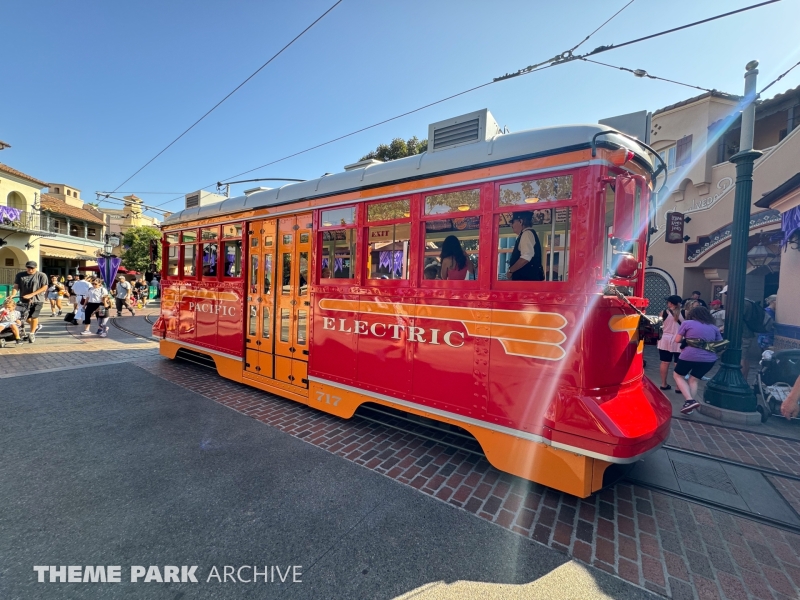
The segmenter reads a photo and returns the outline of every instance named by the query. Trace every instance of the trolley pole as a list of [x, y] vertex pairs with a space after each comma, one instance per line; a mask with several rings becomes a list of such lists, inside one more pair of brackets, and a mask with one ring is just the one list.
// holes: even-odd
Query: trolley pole
[[705, 388], [704, 400], [719, 408], [743, 412], [755, 412], [757, 404], [755, 394], [744, 377], [740, 365], [742, 352], [741, 343], [743, 328], [745, 289], [754, 161], [764, 153], [753, 149], [757, 71], [758, 61], [753, 60], [747, 64], [745, 76], [745, 107], [742, 113], [740, 149], [730, 160], [736, 167], [736, 181], [728, 282], [728, 291], [726, 304], [725, 337], [730, 343], [721, 360], [721, 368]]

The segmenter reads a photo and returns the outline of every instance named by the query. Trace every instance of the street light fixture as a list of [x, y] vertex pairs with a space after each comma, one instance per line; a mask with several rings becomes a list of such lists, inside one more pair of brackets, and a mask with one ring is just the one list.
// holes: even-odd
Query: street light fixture
[[776, 257], [766, 246], [760, 244], [747, 251], [747, 261], [755, 268], [766, 266]]

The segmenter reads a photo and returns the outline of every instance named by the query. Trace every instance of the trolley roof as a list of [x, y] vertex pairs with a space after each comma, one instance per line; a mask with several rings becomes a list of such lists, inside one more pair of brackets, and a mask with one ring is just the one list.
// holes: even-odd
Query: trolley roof
[[499, 134], [488, 140], [425, 153], [357, 169], [324, 176], [320, 178], [230, 198], [220, 202], [182, 210], [165, 219], [163, 225], [167, 226], [254, 209], [290, 203], [294, 201], [328, 196], [403, 181], [407, 181], [482, 167], [589, 148], [594, 135], [606, 131], [615, 132], [598, 138], [597, 145], [623, 147], [633, 151], [638, 162], [653, 171], [653, 161], [645, 150], [634, 141], [618, 133], [613, 128], [599, 124], [584, 124], [533, 129], [513, 133]]

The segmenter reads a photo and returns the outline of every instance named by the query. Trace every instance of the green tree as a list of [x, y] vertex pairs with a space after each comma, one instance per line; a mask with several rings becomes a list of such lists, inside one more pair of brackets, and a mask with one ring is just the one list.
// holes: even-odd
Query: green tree
[[[127, 269], [142, 272], [147, 271], [151, 264], [150, 253], [151, 240], [155, 240], [160, 246], [161, 232], [157, 228], [146, 226], [139, 226], [128, 229], [123, 236], [122, 241], [123, 247], [127, 248], [121, 255], [122, 263]], [[161, 265], [160, 259], [156, 263], [159, 270]]]
[[379, 145], [375, 150], [362, 157], [360, 160], [376, 159], [384, 162], [415, 155], [423, 153], [427, 150], [428, 143], [428, 139], [420, 141], [415, 135], [406, 141], [401, 138], [394, 138], [389, 145], [383, 144]]

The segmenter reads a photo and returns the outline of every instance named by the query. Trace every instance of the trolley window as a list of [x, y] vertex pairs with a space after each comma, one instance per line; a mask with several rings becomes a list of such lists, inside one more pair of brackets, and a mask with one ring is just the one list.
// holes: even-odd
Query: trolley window
[[[191, 245], [188, 244], [180, 246], [183, 248], [183, 265], [182, 274], [184, 278], [192, 278], [196, 277], [195, 264], [196, 245]], [[185, 240], [185, 233], [184, 238]]]
[[213, 228], [205, 228], [201, 229], [202, 274], [203, 278], [216, 278], [218, 271], [218, 245], [219, 229], [215, 227]]
[[340, 229], [326, 230], [322, 232], [320, 279], [354, 279], [356, 271], [356, 228]]
[[[422, 275], [423, 280], [477, 280], [480, 225], [480, 216], [468, 216], [428, 220], [424, 222], [425, 232], [425, 240], [424, 259]], [[466, 254], [467, 262], [459, 266], [460, 257]], [[442, 271], [443, 262], [445, 267]]]
[[331, 227], [351, 225], [355, 225], [355, 207], [345, 207], [321, 212], [321, 218], [320, 223], [321, 227]]
[[367, 221], [374, 222], [387, 221], [410, 218], [410, 199], [402, 199], [393, 201], [373, 204], [368, 206], [367, 215]]
[[555, 281], [566, 282], [569, 276], [569, 255], [571, 243], [572, 207], [562, 207], [500, 214], [499, 219], [497, 272], [496, 277], [498, 281], [512, 280], [526, 282]]
[[226, 278], [240, 278], [243, 276], [242, 269], [242, 245], [243, 243], [241, 239], [235, 240], [224, 240], [224, 256], [222, 257], [224, 261], [224, 267], [223, 276]]
[[571, 175], [567, 175], [516, 182], [500, 185], [498, 201], [500, 207], [521, 205], [534, 205], [539, 203], [570, 199], [572, 195], [572, 183], [573, 179]]
[[241, 223], [236, 223], [234, 224], [227, 224], [222, 226], [223, 239], [238, 239], [242, 238], [243, 227]]
[[179, 277], [180, 253], [180, 246], [176, 244], [177, 245], [169, 245], [167, 249], [167, 254], [166, 277]]
[[382, 202], [374, 203], [367, 206], [367, 221], [369, 225], [366, 229], [367, 257], [367, 271], [369, 280], [409, 280], [409, 262], [411, 247], [411, 198]]
[[425, 197], [425, 215], [433, 215], [456, 212], [465, 212], [478, 209], [480, 205], [480, 189], [470, 189], [464, 190], [432, 195]]

